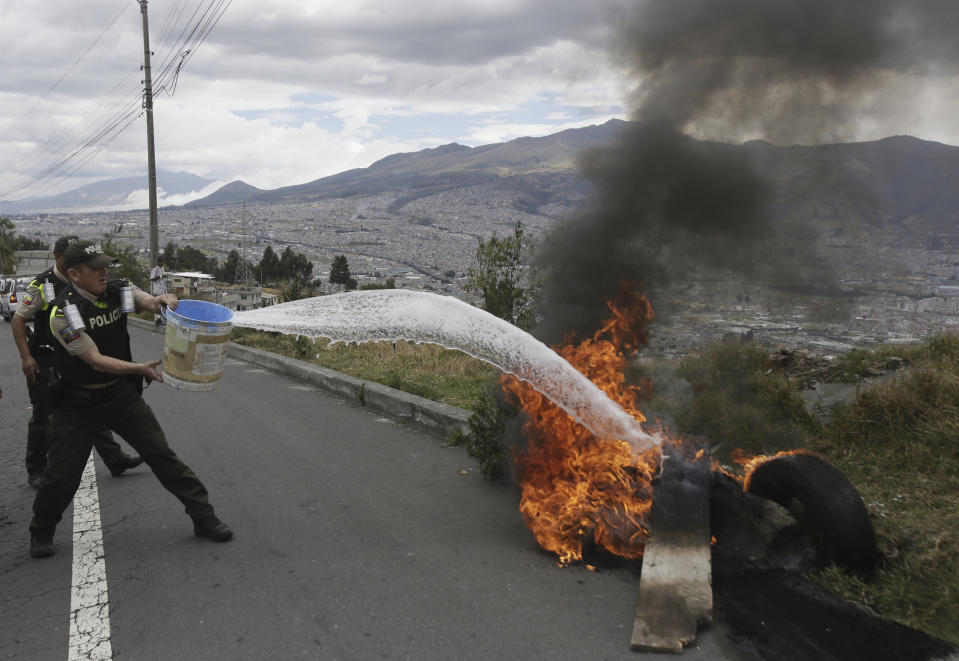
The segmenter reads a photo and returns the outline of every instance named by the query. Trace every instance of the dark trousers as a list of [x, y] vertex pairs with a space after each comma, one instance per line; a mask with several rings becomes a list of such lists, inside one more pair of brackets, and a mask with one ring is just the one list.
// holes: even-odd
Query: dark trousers
[[33, 505], [34, 516], [30, 525], [31, 531], [53, 531], [78, 488], [98, 429], [105, 426], [117, 433], [140, 454], [164, 487], [180, 499], [190, 517], [201, 517], [213, 514], [206, 489], [190, 468], [183, 463], [170, 447], [152, 411], [131, 382], [124, 380], [121, 384], [102, 393], [73, 392], [64, 395], [61, 405], [56, 408], [51, 418], [49, 464]]
[[[53, 361], [52, 354], [39, 353], [35, 356], [41, 373], [31, 383], [28, 379], [29, 396], [32, 406], [32, 414], [28, 423], [27, 444], [25, 462], [28, 474], [42, 474], [47, 466], [49, 445], [48, 430], [49, 419], [53, 411], [48, 374]], [[105, 464], [112, 470], [119, 468], [124, 453], [108, 428], [101, 428], [93, 439], [93, 444]]]

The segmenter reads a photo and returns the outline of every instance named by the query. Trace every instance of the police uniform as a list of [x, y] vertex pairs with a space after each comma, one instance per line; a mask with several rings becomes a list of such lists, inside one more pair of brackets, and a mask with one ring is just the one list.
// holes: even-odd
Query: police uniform
[[[50, 281], [57, 296], [68, 286], [68, 279], [54, 266], [38, 275], [29, 285], [16, 312], [25, 322], [33, 321], [33, 335], [28, 337], [28, 344], [31, 354], [37, 363], [39, 373], [31, 382], [28, 378], [28, 391], [33, 410], [28, 424], [27, 445], [25, 461], [28, 474], [32, 485], [36, 486], [47, 465], [48, 439], [48, 420], [52, 410], [51, 385], [55, 380], [54, 341], [51, 335], [49, 324], [50, 302], [45, 299], [42, 284]], [[93, 439], [94, 447], [114, 476], [120, 475], [126, 470], [142, 463], [142, 459], [126, 455], [108, 429], [102, 428]]]
[[[31, 522], [31, 557], [40, 558], [54, 554], [52, 539], [54, 530], [78, 488], [96, 430], [104, 425], [118, 434], [139, 452], [164, 487], [179, 499], [194, 522], [194, 534], [220, 542], [232, 539], [232, 531], [215, 516], [205, 486], [171, 449], [154, 414], [142, 397], [142, 376], [133, 377], [94, 370], [80, 356], [94, 345], [101, 355], [122, 361], [132, 362], [127, 316], [121, 309], [120, 281], [109, 281], [103, 294], [97, 297], [71, 283], [56, 298], [51, 308], [50, 329], [55, 341], [55, 358], [63, 384], [62, 403], [55, 409], [51, 420], [49, 465], [33, 506], [34, 516]], [[113, 260], [101, 252], [96, 244], [81, 241], [70, 248], [64, 258], [69, 270], [76, 251], [85, 250], [98, 257], [93, 268]], [[83, 324], [82, 330], [72, 330], [63, 310], [70, 303], [77, 305]], [[138, 289], [136, 293], [137, 308], [141, 309], [143, 300], [154, 298]]]

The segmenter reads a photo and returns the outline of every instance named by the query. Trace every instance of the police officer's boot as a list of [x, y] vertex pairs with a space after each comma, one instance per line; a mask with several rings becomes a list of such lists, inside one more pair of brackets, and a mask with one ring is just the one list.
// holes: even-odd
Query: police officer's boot
[[49, 557], [55, 554], [55, 547], [53, 543], [53, 539], [54, 529], [31, 529], [30, 548], [30, 557], [37, 559]]
[[113, 477], [118, 477], [128, 470], [136, 467], [142, 464], [144, 460], [140, 455], [134, 455], [124, 454], [112, 465], [108, 467]]
[[204, 537], [216, 542], [225, 542], [230, 540], [233, 536], [233, 531], [213, 514], [209, 514], [205, 516], [193, 518], [195, 536]]

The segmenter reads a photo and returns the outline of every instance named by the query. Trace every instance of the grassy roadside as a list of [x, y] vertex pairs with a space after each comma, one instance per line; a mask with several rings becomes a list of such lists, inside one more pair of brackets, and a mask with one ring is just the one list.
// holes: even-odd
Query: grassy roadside
[[[818, 452], [844, 472], [857, 488], [872, 516], [884, 561], [876, 576], [867, 583], [831, 567], [813, 576], [825, 587], [891, 618], [959, 645], [959, 472], [959, 337], [945, 334], [919, 346], [888, 346], [869, 351], [858, 350], [832, 361], [817, 361], [801, 355], [777, 353], [753, 344], [722, 342], [707, 346], [699, 356], [674, 363], [643, 363], [639, 371], [654, 382], [650, 409], [661, 413], [673, 430], [704, 434], [719, 442], [719, 460], [735, 446], [752, 453], [770, 454], [783, 449], [807, 448]], [[299, 359], [467, 409], [480, 405], [495, 369], [460, 352], [404, 342], [351, 345], [234, 328], [234, 341]], [[834, 407], [832, 419], [824, 423], [808, 413], [800, 400], [800, 389], [814, 382], [853, 383], [889, 370], [890, 365], [903, 368], [895, 376], [874, 387], [864, 388], [850, 404]]]
[[322, 338], [317, 339], [235, 328], [232, 339], [238, 343], [295, 358], [437, 401], [468, 409], [482, 397], [491, 377], [499, 371], [486, 363], [461, 352], [427, 344], [417, 344], [404, 341], [353, 344], [341, 343], [333, 344]]
[[871, 514], [885, 561], [876, 579], [865, 583], [830, 568], [819, 577], [821, 582], [848, 598], [862, 602], [881, 613], [959, 645], [959, 336], [941, 336], [920, 347], [886, 347], [874, 353], [877, 363], [892, 351], [911, 364], [898, 378], [861, 392], [854, 403], [838, 408], [832, 422], [809, 444], [846, 473], [859, 491]]
[[[718, 460], [724, 461], [735, 446], [752, 454], [771, 454], [786, 449], [806, 448], [819, 453], [845, 473], [858, 490], [872, 517], [883, 561], [877, 574], [868, 582], [848, 575], [833, 566], [813, 575], [822, 586], [886, 616], [959, 645], [959, 336], [939, 336], [920, 346], [883, 346], [871, 351], [857, 350], [831, 361], [816, 360], [800, 354], [784, 355], [752, 344], [720, 342], [705, 348], [699, 357], [686, 358], [671, 370], [661, 365], [649, 368], [656, 372], [666, 385], [675, 378], [687, 384], [686, 389], [663, 388], [669, 395], [654, 396], [651, 405], [667, 412], [680, 430], [704, 434], [719, 442]], [[800, 389], [813, 383], [860, 383], [858, 394], [847, 403], [833, 407], [831, 418], [823, 422], [807, 414], [800, 398]], [[885, 375], [876, 385], [862, 380]], [[657, 374], [651, 374], [654, 392], [657, 390]]]

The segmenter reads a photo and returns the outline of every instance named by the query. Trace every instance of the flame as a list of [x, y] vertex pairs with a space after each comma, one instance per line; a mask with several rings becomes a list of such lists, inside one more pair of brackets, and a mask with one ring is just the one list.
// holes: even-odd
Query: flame
[[[601, 441], [550, 400], [527, 384], [505, 374], [500, 382], [508, 398], [526, 414], [524, 429], [529, 448], [515, 455], [521, 489], [520, 511], [541, 547], [556, 554], [560, 565], [582, 560], [584, 547], [591, 542], [616, 555], [632, 559], [642, 557], [648, 530], [648, 517], [652, 502], [652, 479], [659, 468], [660, 454], [658, 447], [637, 456], [625, 441]], [[639, 395], [648, 390], [648, 382], [639, 387], [627, 384], [624, 370], [628, 357], [642, 345], [647, 345], [646, 323], [653, 318], [653, 310], [647, 299], [624, 285], [616, 299], [607, 303], [612, 313], [593, 337], [576, 344], [567, 336], [563, 346], [553, 348], [640, 423], [646, 420], [635, 404]]]
[[742, 484], [743, 490], [748, 491], [752, 475], [757, 468], [766, 462], [782, 456], [805, 454], [819, 456], [817, 453], [804, 449], [796, 449], [781, 451], [773, 455], [751, 455], [737, 448], [732, 450], [730, 454], [732, 461], [743, 467], [743, 475], [738, 475], [724, 468], [714, 460], [712, 464], [712, 469], [722, 473]]

